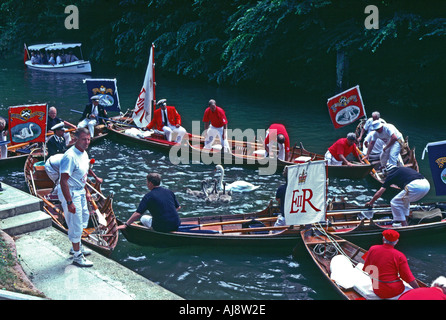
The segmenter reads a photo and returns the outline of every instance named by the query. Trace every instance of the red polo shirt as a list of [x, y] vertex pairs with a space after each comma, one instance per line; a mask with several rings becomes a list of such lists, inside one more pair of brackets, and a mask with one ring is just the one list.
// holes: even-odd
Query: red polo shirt
[[212, 126], [218, 128], [222, 127], [228, 123], [225, 113], [223, 109], [217, 106], [216, 105], [216, 109], [213, 113], [210, 107], [208, 107], [205, 111], [203, 118], [203, 122], [208, 122], [210, 121]]
[[[372, 279], [374, 293], [383, 299], [394, 297], [402, 293], [405, 287], [401, 279], [408, 283], [415, 280], [415, 278], [410, 270], [407, 259], [403, 253], [395, 249], [392, 245], [386, 244], [372, 246], [369, 250], [363, 257], [365, 260], [363, 270], [368, 272], [371, 275]], [[369, 265], [370, 270], [366, 270]], [[377, 271], [373, 269], [376, 267]]]
[[353, 153], [355, 157], [359, 158], [359, 156], [356, 148], [356, 144], [354, 143], [350, 146], [349, 147], [347, 138], [342, 138], [338, 140], [333, 144], [333, 145], [328, 148], [328, 150], [333, 156], [336, 160], [341, 161], [339, 155], [342, 154], [346, 157], [351, 153]]
[[[275, 130], [277, 131], [276, 138], [279, 134], [283, 134], [285, 138], [285, 144], [284, 142], [285, 148], [285, 152], [290, 152], [290, 142], [289, 137], [284, 125], [280, 124], [273, 124], [269, 127], [268, 131]], [[265, 146], [269, 144], [269, 132], [268, 134], [264, 141]]]
[[446, 300], [446, 296], [440, 288], [436, 287], [425, 287], [421, 288], [416, 288], [408, 291], [402, 295], [400, 297], [398, 300]]

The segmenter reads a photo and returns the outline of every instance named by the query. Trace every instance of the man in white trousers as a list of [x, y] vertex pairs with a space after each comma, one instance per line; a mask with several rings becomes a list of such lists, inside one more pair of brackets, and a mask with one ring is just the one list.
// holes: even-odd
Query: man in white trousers
[[375, 201], [393, 184], [398, 186], [402, 191], [397, 194], [390, 202], [394, 221], [394, 226], [402, 225], [400, 226], [407, 226], [407, 218], [410, 212], [410, 203], [418, 201], [428, 193], [430, 189], [430, 185], [428, 181], [425, 177], [415, 170], [407, 167], [397, 167], [391, 164], [388, 164], [385, 169], [386, 175], [385, 181], [380, 189], [378, 190], [370, 201], [366, 203], [366, 206], [372, 206]]

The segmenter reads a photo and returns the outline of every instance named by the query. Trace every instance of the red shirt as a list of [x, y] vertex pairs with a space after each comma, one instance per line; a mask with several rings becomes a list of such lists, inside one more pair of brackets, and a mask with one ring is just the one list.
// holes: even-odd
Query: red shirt
[[410, 270], [407, 259], [403, 253], [397, 250], [392, 245], [386, 244], [381, 245], [373, 245], [363, 257], [365, 260], [363, 270], [371, 274], [374, 293], [383, 299], [394, 297], [402, 293], [405, 287], [401, 279], [408, 283], [413, 282], [415, 278]]
[[[164, 126], [162, 112], [161, 114], [162, 109], [158, 107], [154, 112], [152, 121], [147, 126], [148, 129], [151, 129], [155, 127], [156, 130], [162, 131], [164, 130], [162, 130]], [[167, 117], [169, 121], [170, 124], [174, 126], [179, 125], [181, 125], [181, 117], [174, 106], [167, 106], [166, 109], [167, 113]]]
[[[280, 124], [273, 124], [269, 127], [269, 131], [274, 130], [278, 131], [277, 132], [276, 136], [280, 134], [283, 134], [285, 138], [285, 152], [290, 152], [290, 142], [289, 137], [284, 125]], [[264, 144], [267, 145], [269, 144], [269, 132], [268, 134], [264, 141]]]
[[210, 121], [212, 126], [218, 128], [223, 127], [223, 126], [228, 124], [228, 122], [225, 113], [223, 109], [217, 106], [216, 105], [216, 109], [213, 113], [210, 107], [208, 107], [205, 111], [203, 118], [203, 122], [208, 122]]
[[333, 144], [333, 145], [328, 148], [328, 150], [333, 156], [336, 160], [341, 161], [339, 155], [342, 154], [346, 157], [351, 153], [353, 153], [358, 159], [359, 157], [356, 147], [356, 145], [354, 142], [350, 147], [348, 144], [348, 139], [346, 138], [342, 138], [338, 140]]
[[400, 297], [398, 300], [446, 300], [446, 296], [440, 288], [436, 287], [426, 287], [428, 288], [422, 287], [424, 288], [416, 288], [408, 291], [402, 295]]

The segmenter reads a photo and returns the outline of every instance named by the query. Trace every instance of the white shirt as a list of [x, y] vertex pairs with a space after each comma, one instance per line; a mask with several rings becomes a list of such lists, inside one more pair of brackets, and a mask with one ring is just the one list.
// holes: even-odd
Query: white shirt
[[84, 188], [87, 181], [87, 176], [89, 169], [90, 164], [89, 159], [87, 152], [82, 152], [78, 150], [75, 146], [73, 146], [65, 152], [61, 160], [60, 165], [60, 175], [63, 173], [68, 173], [70, 177], [68, 180], [68, 185], [70, 189], [79, 190]]
[[383, 125], [383, 129], [381, 133], [380, 133], [376, 130], [373, 134], [372, 140], [375, 141], [380, 138], [385, 144], [388, 144], [390, 140], [392, 135], [395, 134], [398, 140], [403, 138], [402, 134], [398, 131], [394, 125], [387, 123]]

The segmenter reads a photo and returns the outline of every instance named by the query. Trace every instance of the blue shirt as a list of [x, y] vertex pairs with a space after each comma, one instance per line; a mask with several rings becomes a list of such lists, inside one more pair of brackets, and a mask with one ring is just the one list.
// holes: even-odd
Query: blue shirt
[[164, 232], [177, 231], [180, 224], [181, 223], [178, 215], [177, 208], [179, 208], [179, 204], [174, 194], [171, 190], [161, 187], [157, 187], [145, 195], [141, 201], [136, 211], [142, 215], [147, 209], [152, 216], [152, 226], [155, 231]]
[[276, 199], [280, 199], [280, 210], [283, 215], [284, 213], [284, 208], [285, 198], [287, 186], [287, 184], [280, 185], [276, 192]]

